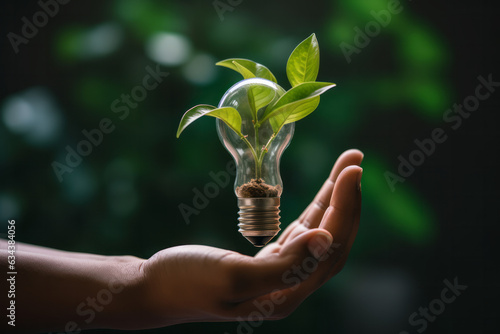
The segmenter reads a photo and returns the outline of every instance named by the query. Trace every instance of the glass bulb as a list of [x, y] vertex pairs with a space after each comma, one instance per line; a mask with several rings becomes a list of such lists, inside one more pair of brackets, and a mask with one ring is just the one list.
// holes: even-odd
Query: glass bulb
[[261, 247], [268, 243], [280, 230], [279, 213], [280, 198], [283, 188], [279, 167], [281, 156], [291, 140], [294, 130], [294, 123], [285, 124], [276, 135], [268, 119], [262, 122], [265, 117], [266, 107], [284, 94], [285, 90], [275, 83], [265, 79], [253, 78], [240, 81], [231, 87], [223, 96], [218, 107], [234, 107], [239, 113], [242, 120], [241, 133], [246, 137], [242, 138], [222, 121], [218, 119], [216, 120], [217, 130], [220, 140], [235, 160], [237, 173], [234, 188], [235, 193], [238, 198], [239, 212], [239, 230], [254, 246]]

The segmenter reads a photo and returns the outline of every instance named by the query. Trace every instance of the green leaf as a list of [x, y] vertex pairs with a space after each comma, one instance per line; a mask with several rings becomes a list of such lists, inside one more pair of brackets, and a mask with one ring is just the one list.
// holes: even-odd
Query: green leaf
[[306, 117], [316, 109], [320, 102], [320, 98], [321, 97], [317, 96], [312, 98], [298, 101], [303, 101], [303, 102], [308, 104], [312, 107], [315, 107], [312, 109], [307, 109], [305, 108], [306, 104], [302, 105], [298, 104], [297, 105], [296, 109], [290, 114], [285, 123], [286, 124], [298, 121], [299, 120]]
[[319, 69], [319, 58], [320, 54], [319, 49], [319, 45], [315, 35], [313, 34], [298, 45], [294, 50], [288, 59], [286, 71], [290, 84], [294, 87], [305, 82], [312, 82], [316, 81]]
[[[270, 88], [266, 86], [256, 85], [251, 85], [248, 91], [248, 98], [251, 109], [252, 115], [253, 120], [257, 121], [257, 112], [263, 107], [269, 104], [273, 99], [275, 95], [274, 91]], [[245, 67], [240, 64], [236, 61], [233, 61], [234, 66], [236, 67], [238, 72], [243, 75], [244, 79], [248, 79], [255, 78], [255, 75], [249, 70]]]
[[229, 107], [217, 108], [213, 106], [209, 105], [198, 105], [185, 112], [180, 122], [177, 132], [177, 139], [184, 129], [190, 124], [199, 118], [206, 115], [214, 117], [222, 120], [234, 131], [242, 138], [241, 127], [242, 122], [241, 117], [237, 110], [235, 108]]
[[[248, 98], [252, 113], [253, 120], [257, 121], [257, 112], [262, 108], [270, 103], [274, 98], [276, 94], [273, 89], [267, 86], [259, 85], [251, 85], [248, 91]], [[244, 79], [248, 79], [255, 78], [255, 75], [249, 70], [245, 67], [240, 64], [236, 61], [232, 62], [237, 69], [239, 73], [243, 75]]]
[[235, 61], [233, 61], [233, 63], [235, 66], [237, 70], [244, 78], [245, 79], [255, 78], [255, 76], [252, 72], [242, 65]]
[[276, 92], [271, 87], [260, 85], [251, 85], [248, 91], [248, 97], [249, 101], [252, 111], [253, 120], [257, 121], [257, 114], [260, 109], [270, 104], [276, 96]]
[[264, 114], [260, 123], [271, 117], [272, 117], [281, 112], [291, 104], [296, 103], [300, 101], [318, 96], [337, 85], [333, 83], [321, 82], [307, 82], [298, 85], [294, 87], [288, 91], [275, 102], [274, 105], [269, 106]]
[[239, 68], [233, 63], [236, 62], [243, 67], [249, 71], [254, 74], [255, 77], [263, 78], [271, 81], [277, 83], [277, 81], [275, 77], [268, 68], [261, 64], [252, 61], [247, 59], [239, 58], [230, 58], [216, 63], [216, 65], [226, 67], [234, 70], [241, 74], [245, 77], [244, 73], [240, 72]]
[[274, 133], [278, 133], [283, 125], [290, 123], [295, 122], [305, 117], [314, 111], [318, 106], [320, 101], [320, 97], [316, 96], [311, 98], [300, 100], [290, 104], [280, 112], [269, 118], [269, 121], [273, 129]]

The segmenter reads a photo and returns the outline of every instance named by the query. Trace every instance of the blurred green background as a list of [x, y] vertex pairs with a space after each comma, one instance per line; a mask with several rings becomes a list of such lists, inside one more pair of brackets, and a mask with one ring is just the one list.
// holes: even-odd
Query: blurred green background
[[[208, 173], [223, 171], [231, 158], [217, 138], [213, 119], [202, 119], [179, 139], [174, 137], [182, 112], [199, 103], [217, 104], [225, 91], [241, 78], [235, 72], [214, 66], [217, 60], [233, 57], [249, 58], [269, 67], [284, 88], [289, 89], [285, 68], [287, 57], [298, 43], [315, 31], [321, 48], [320, 81], [334, 81], [338, 86], [323, 96], [318, 111], [297, 123], [295, 135], [280, 164], [284, 186], [281, 209], [283, 228], [297, 217], [315, 195], [340, 152], [355, 147], [364, 151], [363, 208], [360, 231], [345, 270], [315, 293], [289, 318], [250, 329], [255, 333], [382, 333], [417, 332], [408, 322], [408, 316], [439, 296], [445, 279], [457, 279], [470, 288], [428, 326], [426, 333], [486, 333], [498, 316], [490, 306], [493, 301], [493, 225], [499, 222], [497, 189], [491, 178], [498, 165], [491, 157], [498, 154], [498, 128], [492, 114], [499, 109], [497, 91], [454, 131], [443, 119], [446, 110], [475, 92], [479, 75], [499, 80], [497, 36], [493, 30], [494, 12], [486, 2], [402, 1], [402, 12], [390, 16], [392, 20], [347, 60], [340, 45], [356, 46], [356, 27], [364, 31], [374, 14], [388, 8], [387, 0], [277, 1], [219, 1], [90, 0], [69, 2], [15, 52], [7, 33], [21, 34], [24, 15], [30, 20], [41, 7], [36, 1], [2, 2], [2, 32], [0, 114], [0, 225], [5, 232], [8, 219], [17, 219], [17, 240], [66, 250], [147, 257], [164, 248], [182, 244], [204, 244], [253, 254], [257, 251], [237, 232], [237, 207], [232, 185], [220, 189], [220, 193], [186, 223], [178, 208], [181, 203], [192, 205], [195, 189], [202, 190], [212, 180]], [[64, 173], [60, 183], [52, 167], [54, 160], [64, 164], [68, 145], [74, 149], [85, 138], [81, 131], [98, 128], [102, 118], [109, 118], [116, 127], [71, 173]], [[449, 137], [403, 182], [397, 182], [392, 192], [384, 174], [388, 171], [397, 174], [400, 154], [407, 159], [417, 147], [413, 141], [430, 138], [433, 128], [442, 128]], [[113, 111], [112, 103], [141, 84], [148, 68], [157, 68], [169, 75], [124, 117]], [[143, 332], [160, 333], [237, 333], [238, 323], [181, 325]], [[213, 3], [226, 4], [225, 10]]]

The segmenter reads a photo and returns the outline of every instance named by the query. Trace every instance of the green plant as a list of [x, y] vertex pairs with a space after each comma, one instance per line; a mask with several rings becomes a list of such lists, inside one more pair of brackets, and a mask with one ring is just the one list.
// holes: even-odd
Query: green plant
[[[224, 107], [218, 108], [211, 105], [198, 105], [186, 111], [180, 122], [177, 132], [177, 138], [187, 126], [202, 116], [210, 116], [220, 119], [237, 134], [248, 146], [253, 156], [255, 163], [255, 178], [259, 179], [261, 175], [262, 163], [269, 146], [284, 125], [297, 121], [307, 116], [315, 110], [319, 103], [321, 94], [334, 87], [335, 83], [323, 82], [316, 82], [319, 69], [319, 45], [314, 33], [295, 47], [288, 60], [286, 70], [288, 80], [293, 87], [277, 98], [275, 91], [261, 86], [256, 86], [248, 91], [248, 99], [252, 116], [252, 121], [255, 134], [255, 142], [252, 146], [246, 135], [241, 132], [242, 120], [238, 110], [232, 107]], [[218, 62], [216, 65], [227, 67], [240, 73], [244, 79], [261, 78], [277, 83], [276, 78], [267, 67], [247, 59], [233, 58]], [[272, 126], [273, 133], [263, 146], [259, 142], [259, 128], [267, 121]]]

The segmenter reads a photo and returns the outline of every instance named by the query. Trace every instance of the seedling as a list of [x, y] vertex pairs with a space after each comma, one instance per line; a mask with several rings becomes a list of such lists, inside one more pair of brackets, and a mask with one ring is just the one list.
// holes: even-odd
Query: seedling
[[[253, 143], [248, 140], [248, 133], [242, 133], [242, 118], [238, 110], [233, 107], [217, 107], [204, 104], [193, 107], [184, 114], [180, 122], [177, 132], [178, 138], [186, 127], [202, 116], [211, 116], [222, 120], [231, 130], [235, 132], [248, 147], [253, 157], [255, 167], [254, 172], [255, 180], [262, 179], [262, 164], [265, 156], [272, 142], [283, 127], [287, 124], [295, 122], [309, 115], [317, 108], [320, 101], [320, 95], [335, 86], [335, 83], [323, 82], [316, 82], [319, 69], [320, 55], [318, 42], [316, 36], [312, 34], [295, 48], [289, 57], [286, 68], [287, 76], [292, 88], [280, 95], [268, 86], [254, 85], [248, 92], [248, 100], [252, 116], [253, 132], [250, 136], [255, 139]], [[216, 63], [216, 65], [227, 67], [240, 73], [244, 79], [261, 78], [277, 84], [276, 78], [268, 68], [251, 60], [238, 58], [231, 58]], [[272, 126], [272, 134], [266, 142], [260, 142], [259, 129], [267, 122]]]

